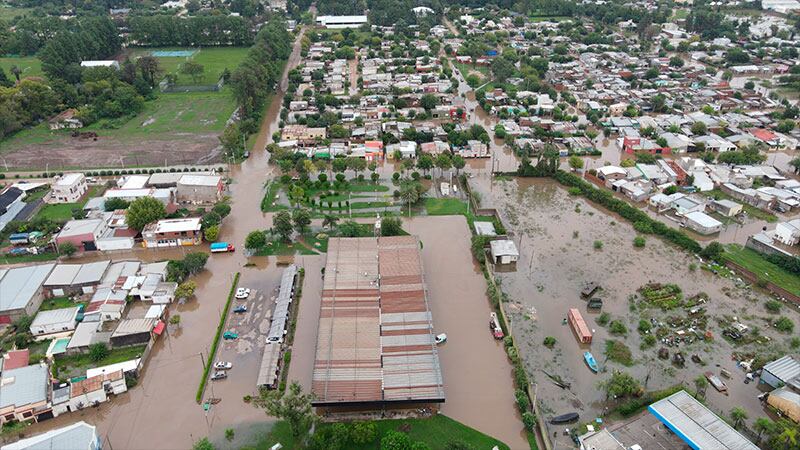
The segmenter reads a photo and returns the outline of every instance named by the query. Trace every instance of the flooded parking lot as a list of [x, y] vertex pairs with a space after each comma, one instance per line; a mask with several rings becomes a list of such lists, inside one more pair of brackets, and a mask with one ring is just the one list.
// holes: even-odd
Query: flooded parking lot
[[[653, 237], [648, 237], [644, 249], [631, 245], [636, 233], [627, 222], [576, 197], [571, 197], [560, 185], [549, 179], [516, 179], [496, 182], [490, 190], [479, 178], [477, 184], [483, 195], [483, 206], [497, 208], [521, 252], [516, 272], [497, 274], [503, 289], [509, 298], [513, 321], [513, 332], [525, 358], [528, 371], [537, 384], [545, 418], [577, 410], [586, 422], [603, 413], [606, 407], [604, 391], [598, 385], [616, 369], [626, 370], [650, 390], [666, 388], [679, 383], [694, 390], [694, 380], [708, 370], [718, 374], [723, 367], [734, 375], [728, 382], [730, 396], [722, 395], [709, 386], [707, 393], [708, 404], [719, 413], [726, 415], [733, 406], [742, 406], [747, 410], [751, 421], [765, 413], [757, 397], [761, 393], [756, 384], [743, 384], [744, 374], [732, 359], [732, 351], [780, 354], [788, 350], [790, 335], [777, 333], [769, 323], [778, 316], [769, 314], [764, 307], [767, 296], [695, 267], [700, 262], [690, 255]], [[686, 368], [681, 368], [657, 357], [657, 351], [661, 344], [640, 351], [644, 336], [637, 332], [639, 319], [669, 321], [668, 316], [686, 314], [679, 309], [663, 313], [660, 309], [636, 307], [628, 298], [649, 282], [678, 284], [685, 299], [704, 292], [709, 300], [704, 305], [713, 339], [667, 348], [671, 354], [680, 349], [686, 356]], [[580, 295], [585, 282], [598, 282], [602, 286], [603, 311], [627, 326], [627, 336], [614, 336], [597, 322], [600, 312], [588, 311]], [[734, 345], [722, 337], [721, 318], [734, 317], [773, 339], [767, 344]], [[570, 307], [578, 308], [595, 334], [592, 345], [580, 345], [564, 320]], [[607, 360], [604, 354], [605, 342], [610, 339], [622, 341], [632, 350], [634, 364], [629, 367]], [[593, 374], [583, 361], [582, 353], [591, 350], [601, 367], [600, 374]], [[796, 308], [784, 305], [780, 313], [800, 324]], [[546, 336], [553, 336], [557, 341], [552, 350], [541, 344]], [[689, 361], [690, 354], [702, 355], [705, 365]], [[560, 378], [569, 388], [559, 389], [549, 376]]]

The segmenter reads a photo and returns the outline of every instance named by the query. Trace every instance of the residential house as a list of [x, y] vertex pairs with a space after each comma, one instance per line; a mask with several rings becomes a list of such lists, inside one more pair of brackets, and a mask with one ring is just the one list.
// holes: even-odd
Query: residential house
[[733, 201], [725, 199], [719, 200], [714, 200], [709, 203], [709, 208], [714, 211], [725, 217], [735, 217], [743, 211], [743, 205]]
[[796, 245], [800, 243], [800, 219], [794, 219], [792, 220], [778, 223], [774, 231], [774, 237], [780, 242], [785, 245], [792, 246]]
[[68, 242], [73, 244], [78, 250], [89, 251], [98, 250], [96, 241], [102, 237], [108, 228], [107, 222], [103, 219], [94, 218], [96, 219], [78, 219], [68, 221], [56, 237], [55, 241], [58, 246]]
[[222, 198], [224, 187], [224, 183], [221, 176], [211, 175], [189, 174], [191, 175], [183, 175], [177, 183], [177, 189], [176, 198], [179, 203], [202, 204], [212, 204], [218, 202]]
[[116, 320], [120, 320], [125, 307], [128, 294], [128, 290], [116, 289], [112, 287], [100, 287], [93, 295], [88, 305], [84, 314], [84, 322], [100, 322]]
[[90, 425], [83, 421], [49, 431], [2, 446], [0, 450], [41, 450], [45, 449], [56, 450], [102, 450], [102, 441], [97, 432], [95, 426]]
[[77, 117], [78, 113], [78, 109], [70, 108], [49, 119], [48, 123], [50, 130], [73, 129], [84, 127], [82, 121]]
[[503, 265], [516, 263], [519, 257], [519, 253], [514, 242], [508, 239], [498, 239], [490, 242], [490, 250], [493, 264]]
[[23, 316], [33, 316], [38, 309], [43, 299], [43, 283], [56, 265], [52, 264], [47, 264], [13, 268], [9, 269], [0, 269], [0, 324], [10, 324]]
[[39, 416], [50, 411], [49, 400], [50, 373], [46, 364], [37, 364], [9, 370], [4, 370], [0, 375], [0, 425], [10, 422], [23, 422], [38, 421]]
[[77, 203], [84, 195], [88, 190], [87, 180], [83, 173], [68, 173], [61, 176], [56, 177], [52, 185], [51, 196], [50, 201], [54, 203]]
[[122, 320], [111, 335], [111, 342], [114, 347], [120, 347], [147, 344], [151, 339], [153, 330], [156, 324], [156, 319], [151, 319], [141, 318], [139, 319], [130, 319]]
[[71, 333], [75, 329], [79, 312], [79, 307], [72, 307], [43, 311], [38, 312], [30, 326], [30, 331], [34, 338], [45, 335], [67, 333]]
[[202, 240], [201, 225], [201, 218], [183, 218], [179, 219], [164, 219], [147, 225], [142, 232], [143, 239], [143, 246], [147, 248], [153, 248], [183, 246], [196, 245], [200, 244]]
[[684, 225], [700, 234], [706, 235], [716, 233], [720, 231], [723, 224], [715, 219], [702, 212], [696, 211], [684, 215]]
[[100, 283], [111, 264], [110, 260], [84, 264], [58, 264], [53, 270], [43, 284], [45, 295], [49, 297], [57, 297], [71, 295], [80, 295], [93, 293], [95, 289]]

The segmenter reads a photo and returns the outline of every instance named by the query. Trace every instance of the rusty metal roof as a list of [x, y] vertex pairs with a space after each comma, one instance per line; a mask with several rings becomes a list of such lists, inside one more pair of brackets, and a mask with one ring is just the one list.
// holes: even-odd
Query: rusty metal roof
[[428, 308], [417, 237], [406, 236], [381, 238], [332, 238], [329, 242], [312, 387], [316, 405], [389, 401], [444, 401], [444, 393], [441, 372], [433, 337], [431, 315]]

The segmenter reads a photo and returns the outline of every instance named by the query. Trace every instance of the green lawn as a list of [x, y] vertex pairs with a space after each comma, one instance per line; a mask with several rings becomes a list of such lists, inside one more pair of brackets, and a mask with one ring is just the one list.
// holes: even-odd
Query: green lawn
[[[775, 215], [755, 207], [747, 204], [743, 204], [743, 211], [749, 216], [760, 220], [764, 220], [771, 223], [777, 222], [777, 218]], [[726, 199], [741, 203], [729, 195], [718, 189], [715, 189], [707, 192], [708, 196], [716, 200]]]
[[21, 8], [3, 4], [4, 5], [0, 5], [0, 20], [9, 22], [16, 17], [19, 16], [31, 15], [35, 9], [31, 8]]
[[[509, 449], [507, 445], [493, 438], [443, 415], [437, 415], [427, 419], [408, 419], [373, 421], [377, 428], [378, 437], [373, 443], [358, 445], [349, 442], [346, 447], [350, 450], [376, 450], [380, 448], [380, 438], [389, 431], [401, 431], [407, 433], [412, 440], [424, 443], [432, 450], [444, 450], [448, 448], [448, 444], [458, 441], [468, 444], [471, 448], [488, 450], [496, 446], [500, 449]], [[269, 434], [263, 437], [253, 447], [257, 449], [267, 449], [279, 441], [287, 450], [301, 448], [295, 441], [291, 434], [287, 423], [282, 421], [277, 423]], [[329, 422], [319, 425], [320, 429], [332, 426]]]
[[257, 256], [282, 256], [298, 254], [305, 255], [314, 255], [318, 253], [301, 242], [286, 243], [278, 239], [272, 241], [268, 241], [266, 246], [259, 250], [254, 254]]
[[458, 63], [453, 60], [453, 63], [465, 79], [472, 71], [478, 72], [482, 75], [484, 79], [490, 78], [490, 72], [488, 66], [482, 66], [462, 63]]
[[428, 215], [467, 215], [468, 206], [466, 202], [452, 198], [426, 198], [424, 200], [424, 206]]
[[[146, 102], [143, 112], [129, 119], [119, 119], [112, 121], [102, 120], [83, 129], [87, 131], [95, 131], [105, 138], [116, 139], [126, 143], [133, 143], [155, 139], [182, 140], [186, 133], [203, 134], [217, 134], [223, 131], [227, 120], [235, 108], [235, 100], [228, 89], [224, 89], [220, 92], [208, 92], [161, 94], [154, 100]], [[65, 139], [71, 134], [70, 130], [51, 131], [46, 122], [31, 128], [23, 130], [0, 142], [0, 153], [31, 145], [56, 145], [60, 140]]]
[[140, 357], [146, 348], [146, 345], [110, 349], [108, 356], [99, 361], [93, 361], [88, 353], [56, 357], [52, 368], [54, 377], [59, 379], [84, 375], [86, 370], [90, 368], [114, 364], [134, 359]]
[[39, 309], [39, 311], [43, 311], [74, 307], [81, 305], [87, 306], [88, 302], [76, 302], [72, 301], [70, 297], [63, 296], [61, 297], [53, 297], [53, 298], [44, 300]]
[[72, 213], [73, 209], [81, 209], [83, 204], [77, 203], [64, 203], [62, 204], [48, 204], [43, 206], [36, 215], [36, 218], [47, 219], [54, 221], [63, 222], [70, 220], [72, 217]]
[[[0, 66], [4, 71], [9, 79], [14, 79], [11, 69], [12, 66], [16, 66], [21, 70], [20, 77], [22, 78], [30, 76], [42, 76], [41, 61], [36, 57], [0, 57]], [[0, 8], [0, 12], [4, 11], [4, 8]]]
[[54, 260], [58, 258], [58, 254], [51, 252], [46, 253], [35, 254], [29, 254], [18, 256], [14, 256], [7, 254], [3, 254], [0, 260], [5, 264], [11, 264], [30, 263], [50, 261]]
[[[231, 73], [244, 59], [249, 49], [245, 47], [219, 47], [215, 48], [203, 48], [192, 56], [191, 60], [202, 65], [205, 69], [202, 78], [196, 83], [187, 75], [180, 73], [180, 66], [187, 61], [187, 57], [158, 57], [159, 62], [165, 73], [173, 73], [178, 75], [177, 85], [207, 85], [216, 84], [226, 67]], [[153, 51], [192, 50], [191, 48], [141, 48], [134, 51], [131, 58], [148, 55]]]
[[726, 247], [726, 251], [723, 256], [727, 259], [755, 273], [762, 279], [773, 283], [787, 290], [796, 295], [800, 295], [800, 277], [787, 271], [763, 258], [758, 252], [733, 244]]

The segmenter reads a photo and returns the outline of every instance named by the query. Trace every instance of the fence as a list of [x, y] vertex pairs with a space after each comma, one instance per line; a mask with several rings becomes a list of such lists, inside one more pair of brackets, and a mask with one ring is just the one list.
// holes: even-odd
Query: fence
[[800, 297], [773, 283], [762, 279], [756, 274], [735, 263], [730, 261], [726, 261], [725, 264], [728, 268], [736, 272], [743, 278], [752, 283], [759, 283], [761, 287], [772, 293], [791, 301], [800, 306]]
[[163, 93], [177, 93], [200, 92], [217, 92], [221, 90], [224, 85], [224, 79], [220, 78], [216, 84], [210, 85], [176, 85], [168, 83], [166, 79], [161, 81], [159, 84], [160, 91]]

